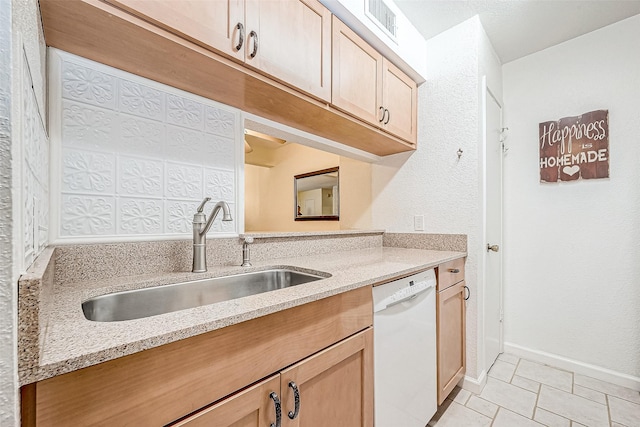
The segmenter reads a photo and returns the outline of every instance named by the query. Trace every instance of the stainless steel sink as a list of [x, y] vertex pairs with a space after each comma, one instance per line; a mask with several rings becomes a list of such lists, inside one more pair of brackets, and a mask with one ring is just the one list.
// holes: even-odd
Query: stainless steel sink
[[329, 273], [322, 276], [314, 274], [281, 268], [214, 278], [191, 281], [115, 293], [94, 297], [83, 302], [82, 309], [86, 319], [94, 321], [107, 322], [137, 319], [220, 302], [289, 287], [330, 277]]

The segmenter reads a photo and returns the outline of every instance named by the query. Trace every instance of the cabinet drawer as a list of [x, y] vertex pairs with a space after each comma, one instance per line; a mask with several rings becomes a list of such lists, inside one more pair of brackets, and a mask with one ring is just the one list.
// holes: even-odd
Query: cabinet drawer
[[441, 291], [460, 281], [464, 280], [465, 274], [464, 265], [465, 267], [465, 258], [461, 258], [438, 265], [437, 291]]

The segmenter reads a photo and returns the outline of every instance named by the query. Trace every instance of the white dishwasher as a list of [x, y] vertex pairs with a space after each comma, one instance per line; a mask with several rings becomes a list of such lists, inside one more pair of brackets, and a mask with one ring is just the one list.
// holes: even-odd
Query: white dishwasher
[[373, 287], [374, 317], [374, 361], [375, 427], [424, 427], [436, 412], [437, 408], [436, 345], [436, 277], [433, 269], [418, 274], [377, 286]]

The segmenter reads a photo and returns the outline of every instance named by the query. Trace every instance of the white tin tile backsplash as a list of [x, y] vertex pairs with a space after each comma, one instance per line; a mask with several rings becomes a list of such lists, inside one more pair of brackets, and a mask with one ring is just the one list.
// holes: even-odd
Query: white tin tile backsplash
[[135, 239], [189, 238], [192, 232], [191, 222], [197, 206], [206, 195], [212, 198], [208, 212], [216, 201], [223, 200], [229, 203], [234, 220], [230, 222], [215, 221], [209, 235], [227, 235], [240, 233], [239, 181], [242, 171], [242, 140], [243, 128], [238, 110], [122, 71], [50, 48], [50, 97], [53, 161], [53, 205], [57, 209], [52, 218], [52, 226], [56, 231], [53, 242], [76, 241], [109, 241]]
[[49, 142], [44, 123], [40, 114], [27, 61], [25, 56], [22, 66], [23, 71], [21, 80], [22, 92], [22, 127], [21, 131], [22, 145], [22, 195], [24, 206], [24, 213], [22, 221], [23, 233], [24, 269], [28, 268], [48, 243], [49, 211]]

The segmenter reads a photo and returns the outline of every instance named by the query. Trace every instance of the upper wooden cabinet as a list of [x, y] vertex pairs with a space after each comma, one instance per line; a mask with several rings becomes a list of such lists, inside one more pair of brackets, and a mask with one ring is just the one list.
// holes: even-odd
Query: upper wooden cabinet
[[200, 45], [237, 60], [281, 82], [327, 102], [331, 96], [330, 75], [331, 53], [331, 12], [316, 0], [263, 1], [259, 0], [219, 0], [213, 1], [191, 0], [174, 1], [164, 0], [104, 0], [137, 16]]
[[245, 63], [253, 68], [325, 101], [330, 102], [331, 92], [331, 12], [316, 0], [296, 0], [280, 1], [246, 0], [246, 17], [247, 39], [245, 53]]
[[246, 33], [244, 25], [245, 0], [219, 0], [213, 1], [191, 0], [103, 0], [132, 14], [202, 46], [213, 49], [222, 54], [243, 61], [245, 56], [244, 49], [246, 42]]
[[413, 80], [392, 64], [334, 15], [332, 23], [332, 105], [407, 141], [415, 144], [417, 137], [417, 85]]
[[[47, 45], [238, 108], [244, 111], [380, 156], [415, 150], [415, 129], [403, 133], [394, 129], [407, 127], [395, 122], [409, 114], [396, 112], [394, 97], [399, 96], [397, 85], [388, 84], [387, 106], [389, 123], [385, 125], [379, 122], [380, 93], [384, 92], [383, 64], [378, 60], [375, 66], [376, 91], [371, 102], [373, 117], [366, 118], [344, 106], [339, 109], [331, 105], [331, 14], [316, 0], [210, 0], [39, 0]], [[345, 89], [344, 98], [364, 93], [359, 89]], [[351, 76], [353, 81], [364, 80], [364, 73]]]

